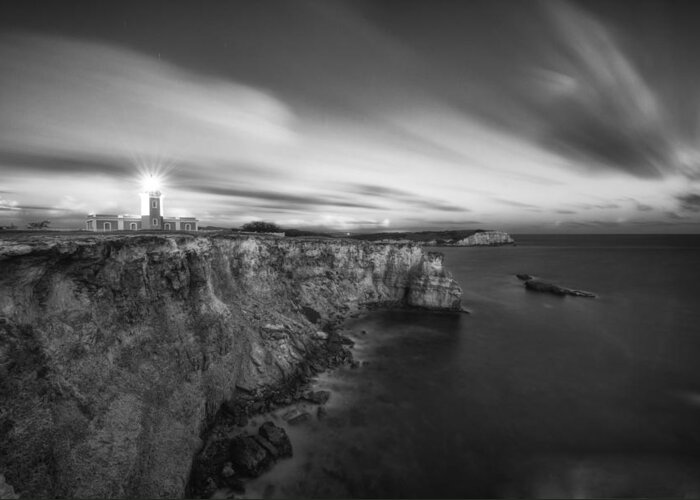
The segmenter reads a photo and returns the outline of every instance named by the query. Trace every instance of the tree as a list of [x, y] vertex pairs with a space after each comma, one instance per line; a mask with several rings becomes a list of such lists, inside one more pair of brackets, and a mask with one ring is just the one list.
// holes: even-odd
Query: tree
[[30, 222], [27, 227], [30, 229], [43, 229], [48, 227], [50, 223], [50, 221], [46, 220], [39, 222]]
[[247, 232], [258, 232], [273, 233], [282, 232], [282, 229], [278, 226], [276, 224], [262, 221], [255, 221], [248, 223], [244, 224], [241, 228], [242, 231]]

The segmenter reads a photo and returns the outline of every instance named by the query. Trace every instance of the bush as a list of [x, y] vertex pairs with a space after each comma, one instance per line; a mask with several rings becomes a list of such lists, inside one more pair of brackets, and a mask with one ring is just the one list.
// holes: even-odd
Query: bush
[[262, 221], [253, 221], [242, 226], [241, 230], [245, 232], [277, 233], [282, 232], [282, 229], [278, 226], [276, 224]]
[[46, 220], [38, 222], [30, 222], [27, 227], [30, 229], [43, 229], [48, 227], [50, 223], [50, 221]]

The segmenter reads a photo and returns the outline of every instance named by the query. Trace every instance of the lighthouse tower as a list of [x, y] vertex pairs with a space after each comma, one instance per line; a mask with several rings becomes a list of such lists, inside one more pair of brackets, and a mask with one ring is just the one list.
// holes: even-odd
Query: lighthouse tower
[[163, 194], [158, 190], [154, 191], [146, 191], [140, 193], [141, 201], [141, 218], [142, 220], [141, 229], [148, 229], [163, 230]]

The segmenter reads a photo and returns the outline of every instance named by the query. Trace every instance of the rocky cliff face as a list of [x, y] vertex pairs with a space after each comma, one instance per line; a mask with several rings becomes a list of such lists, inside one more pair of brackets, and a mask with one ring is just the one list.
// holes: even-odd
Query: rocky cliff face
[[223, 402], [233, 397], [237, 387], [248, 392], [274, 386], [294, 373], [307, 355], [320, 349], [327, 336], [317, 333], [321, 327], [367, 305], [400, 304], [447, 310], [460, 309], [461, 288], [443, 269], [441, 254], [427, 254], [414, 245], [384, 245], [338, 240], [293, 240], [258, 237], [167, 235], [93, 235], [74, 238], [55, 236], [24, 237], [20, 240], [0, 240], [0, 450], [0, 471], [22, 496], [115, 497], [182, 497], [193, 457], [199, 448], [201, 431]]
[[514, 244], [515, 242], [509, 234], [501, 231], [481, 231], [483, 232], [478, 232], [454, 243], [455, 246], [492, 246]]

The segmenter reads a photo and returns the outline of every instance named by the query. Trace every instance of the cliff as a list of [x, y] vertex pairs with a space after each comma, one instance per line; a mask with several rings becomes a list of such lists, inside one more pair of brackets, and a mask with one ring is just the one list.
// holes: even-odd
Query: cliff
[[404, 305], [449, 310], [460, 309], [461, 288], [443, 269], [441, 254], [425, 253], [415, 245], [381, 245], [343, 240], [297, 240], [248, 236], [147, 235], [24, 236], [0, 241], [0, 450], [0, 472], [21, 496], [56, 497], [182, 497], [194, 454], [201, 448], [201, 432], [223, 403], [234, 397], [237, 389], [249, 393], [276, 386], [292, 376], [310, 355], [321, 350], [328, 337], [318, 330], [367, 305]]
[[478, 229], [479, 230], [456, 230], [434, 231], [408, 232], [378, 233], [353, 235], [352, 238], [367, 241], [372, 241], [376, 243], [391, 243], [398, 244], [417, 243], [426, 246], [495, 246], [512, 244], [516, 243], [509, 234], [504, 232]]
[[493, 246], [513, 244], [516, 243], [509, 234], [501, 231], [480, 231], [465, 238], [452, 243], [451, 246]]

